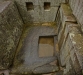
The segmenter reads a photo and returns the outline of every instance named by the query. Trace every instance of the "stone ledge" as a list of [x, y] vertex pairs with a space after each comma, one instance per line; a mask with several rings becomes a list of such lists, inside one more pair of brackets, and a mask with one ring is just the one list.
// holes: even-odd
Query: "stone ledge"
[[77, 74], [81, 74], [81, 70], [83, 69], [82, 61], [83, 63], [82, 57], [83, 59], [83, 37], [80, 31], [79, 30], [79, 25], [77, 24], [70, 23], [66, 22], [66, 24], [65, 29], [63, 35], [64, 37], [64, 41], [62, 42], [62, 46], [60, 50], [60, 54], [61, 64], [62, 66], [66, 66], [66, 62], [68, 61], [68, 57], [70, 57], [72, 61], [73, 65], [74, 68]]
[[[61, 27], [61, 31], [60, 29], [58, 36], [59, 47], [61, 48], [62, 44], [63, 41], [60, 40], [64, 40], [62, 38], [64, 38], [63, 33], [64, 33], [65, 27], [65, 23], [67, 22], [76, 23], [76, 20], [74, 16], [73, 15], [72, 11], [69, 6], [68, 4], [61, 4], [60, 10], [60, 14], [62, 23], [60, 27]], [[62, 36], [63, 36], [63, 37], [62, 37]]]

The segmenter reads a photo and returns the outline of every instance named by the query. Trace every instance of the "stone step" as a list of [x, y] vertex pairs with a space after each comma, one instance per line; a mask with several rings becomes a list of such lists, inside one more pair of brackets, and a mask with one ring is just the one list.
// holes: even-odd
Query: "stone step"
[[51, 73], [58, 72], [59, 71], [59, 67], [57, 66], [46, 64], [48, 65], [41, 66], [36, 68], [33, 72], [35, 74], [42, 74]]

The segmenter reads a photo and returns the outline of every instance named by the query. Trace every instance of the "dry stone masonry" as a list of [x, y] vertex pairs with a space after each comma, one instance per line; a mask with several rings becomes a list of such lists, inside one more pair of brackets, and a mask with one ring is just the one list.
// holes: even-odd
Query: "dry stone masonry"
[[[0, 75], [32, 75], [36, 74], [45, 75], [83, 75], [83, 0], [0, 0]], [[54, 46], [53, 51], [54, 49], [52, 56], [51, 55], [50, 57], [48, 53], [46, 58], [45, 56], [39, 57], [39, 38], [42, 37], [49, 37], [47, 36], [52, 36], [53, 38]], [[48, 44], [52, 42], [48, 41]], [[45, 48], [44, 46], [42, 49]], [[45, 42], [44, 40], [43, 44]]]
[[61, 4], [60, 10], [58, 12], [57, 17], [59, 14], [59, 18], [55, 19], [58, 20], [57, 24], [59, 25], [58, 32], [58, 43], [60, 51], [60, 56], [61, 66], [65, 68], [63, 74], [66, 75], [82, 75], [82, 64], [83, 66], [82, 59], [83, 54], [82, 56], [83, 47], [82, 49], [83, 45], [82, 47], [83, 43], [83, 38], [82, 33], [80, 27], [80, 26], [77, 22], [74, 15], [73, 14], [68, 4]]
[[82, 32], [83, 30], [83, 0], [69, 0], [69, 3], [73, 13], [75, 16], [78, 22], [81, 27]]
[[23, 23], [20, 16], [19, 15], [18, 11], [14, 3], [10, 1], [3, 1], [5, 2], [1, 2], [0, 5], [0, 69], [8, 69], [11, 65], [13, 61], [14, 56], [16, 51], [17, 45], [19, 41], [19, 39], [21, 35], [22, 31], [22, 27]]

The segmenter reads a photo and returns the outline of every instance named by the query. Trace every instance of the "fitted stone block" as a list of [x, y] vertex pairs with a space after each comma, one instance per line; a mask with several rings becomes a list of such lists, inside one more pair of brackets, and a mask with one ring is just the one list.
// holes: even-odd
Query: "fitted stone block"
[[81, 68], [76, 54], [75, 51], [74, 47], [70, 38], [71, 37], [67, 37], [69, 38], [68, 43], [69, 41], [70, 53], [70, 57], [72, 62], [72, 66], [74, 70], [76, 73], [76, 74], [81, 75]]
[[73, 12], [73, 13], [77, 19], [78, 23], [81, 25], [81, 29], [83, 32], [83, 15], [82, 17], [83, 10], [82, 12], [83, 8], [83, 1], [81, 0], [69, 0], [69, 3], [71, 8]]
[[71, 58], [69, 56], [66, 63], [66, 68], [64, 70], [64, 75], [75, 75], [76, 74], [72, 64]]
[[82, 50], [83, 45], [82, 47], [83, 43], [82, 45], [83, 41], [82, 43], [83, 39], [83, 38], [81, 34], [76, 34], [72, 35], [70, 34], [70, 35], [72, 42], [73, 46], [74, 45], [76, 56], [77, 54], [77, 58], [80, 64], [80, 65], [82, 69], [82, 60], [83, 62], [82, 57], [82, 52], [83, 48]]
[[[44, 11], [46, 10], [40, 11], [43, 13], [42, 16], [42, 22], [51, 22], [55, 20], [56, 14], [58, 9], [58, 7], [51, 7], [49, 11]], [[53, 17], [54, 15], [55, 17]]]
[[[62, 48], [61, 47], [62, 54], [61, 58], [62, 62], [61, 61], [62, 65], [65, 65], [66, 63], [67, 56], [68, 58], [70, 56], [72, 63], [72, 65], [76, 72], [76, 74], [81, 75], [82, 71], [81, 73], [81, 64], [80, 64], [78, 56], [76, 55], [76, 51], [75, 47], [78, 47], [74, 45], [76, 44], [76, 41], [73, 41], [78, 39], [77, 38], [76, 36], [73, 40], [70, 39], [76, 35], [80, 35], [81, 33], [79, 30], [78, 26], [75, 24], [73, 25], [72, 23], [71, 25], [67, 25], [67, 30], [70, 30], [68, 31], [69, 33], [69, 34], [67, 38], [66, 43], [63, 43]], [[77, 39], [75, 39], [75, 38], [76, 38]], [[82, 39], [81, 40], [82, 42]], [[80, 44], [80, 46], [81, 46], [81, 45]], [[81, 55], [81, 57], [82, 57], [82, 56]], [[82, 61], [82, 60], [81, 59], [81, 61]], [[63, 61], [64, 61], [64, 62], [63, 63]]]
[[[73, 38], [75, 36], [73, 35], [81, 34], [81, 32], [79, 30], [79, 25], [77, 24], [66, 22], [66, 25], [65, 30], [63, 35], [65, 36], [64, 39], [63, 44], [62, 42], [62, 46], [60, 50], [60, 56], [61, 64], [62, 66], [66, 66], [66, 62], [69, 61], [68, 58], [69, 56], [71, 59], [73, 68], [75, 69], [76, 73], [81, 75], [81, 69], [78, 58], [75, 51], [75, 45], [72, 45], [76, 42], [72, 40], [71, 39], [70, 34]], [[66, 70], [66, 72], [68, 68], [69, 69], [68, 67]], [[82, 41], [82, 40], [81, 39], [81, 41]], [[67, 64], [67, 66], [68, 66], [68, 65]]]
[[69, 56], [70, 52], [69, 51], [70, 49], [68, 45], [68, 43], [67, 41], [61, 49], [60, 54], [61, 64], [62, 66], [66, 66], [66, 62], [68, 62], [66, 60], [70, 55]]
[[[54, 22], [55, 20], [56, 15], [58, 8], [59, 5], [56, 5], [59, 1], [57, 0], [52, 0], [54, 1], [48, 0], [20, 0], [22, 1], [18, 0], [15, 0], [18, 8], [20, 12], [21, 16], [23, 19], [24, 23], [32, 22], [30, 23], [35, 22], [41, 22], [39, 23], [48, 22]], [[26, 2], [32, 2], [34, 6], [33, 5], [34, 9], [30, 11], [27, 11], [26, 4]], [[44, 2], [50, 2], [50, 10], [49, 11], [45, 11], [44, 8]], [[55, 3], [56, 3], [56, 4], [55, 4]]]
[[18, 11], [16, 7], [13, 2], [9, 1], [5, 1], [1, 3], [0, 4], [0, 69], [8, 69], [13, 62], [14, 57], [18, 43], [22, 32], [22, 25], [23, 23], [20, 16], [19, 15]]
[[[65, 26], [65, 22], [76, 22], [76, 20], [72, 13], [72, 12], [68, 4], [62, 4], [60, 8], [60, 13], [62, 24], [61, 28], [58, 35], [58, 41], [60, 45], [60, 49], [62, 44], [62, 43], [64, 39], [64, 35], [62, 34], [64, 34]], [[62, 40], [62, 38], [63, 38], [63, 39]]]
[[[69, 37], [69, 32], [71, 31], [68, 31], [68, 33], [66, 37], [63, 42], [62, 46], [60, 50], [61, 65], [64, 66], [65, 66], [67, 61], [68, 57], [70, 57], [70, 51], [72, 50], [72, 46], [73, 46]], [[69, 29], [68, 28], [68, 30], [69, 30]]]
[[63, 35], [64, 36], [63, 39], [60, 40], [63, 40], [62, 44], [62, 48], [63, 46], [67, 40], [69, 33], [70, 32], [73, 30], [73, 33], [75, 30], [75, 33], [80, 33], [79, 29], [77, 28], [79, 28], [78, 24], [67, 22], [66, 23]]
[[76, 53], [75, 53], [73, 48], [72, 48], [70, 53], [71, 55], [70, 54], [71, 58], [71, 59], [73, 63], [73, 67], [76, 73], [76, 74], [81, 75], [82, 73], [81, 67], [78, 60]]

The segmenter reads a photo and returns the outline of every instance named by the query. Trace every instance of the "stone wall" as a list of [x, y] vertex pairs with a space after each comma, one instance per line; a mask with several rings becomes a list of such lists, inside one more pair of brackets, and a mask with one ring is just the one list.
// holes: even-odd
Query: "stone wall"
[[[61, 4], [61, 6], [60, 7], [60, 3], [65, 3], [65, 2], [65, 0], [21, 0], [15, 0], [17, 6], [19, 10], [19, 11], [17, 9], [15, 5], [11, 1], [7, 1], [1, 2], [2, 0], [0, 2], [0, 70], [4, 69], [8, 69], [12, 64], [13, 62], [13, 60], [17, 46], [22, 32], [23, 26], [22, 27], [23, 23], [22, 20], [23, 18], [24, 23], [32, 22], [30, 23], [37, 22], [54, 22], [56, 20], [58, 27], [58, 44], [60, 52], [60, 65], [63, 69], [63, 75], [82, 75], [83, 69], [83, 35], [81, 31], [82, 30], [83, 32], [83, 21], [82, 23], [83, 17], [83, 13], [82, 15], [83, 7], [83, 1], [81, 0], [66, 0], [67, 3], [68, 2], [70, 3], [68, 4]], [[26, 6], [26, 2], [32, 2], [34, 6], [34, 10], [28, 11], [27, 10]], [[44, 10], [44, 2], [49, 2], [51, 3], [51, 7], [50, 10]], [[20, 12], [20, 16], [19, 13], [17, 12]], [[20, 18], [22, 17], [22, 19]]]
[[[37, 22], [35, 23], [39, 22], [37, 23], [41, 22], [39, 23], [44, 22], [54, 22], [55, 20], [56, 14], [58, 9], [58, 5], [59, 6], [61, 2], [65, 2], [65, 0], [20, 0], [22, 1], [18, 0], [15, 0], [20, 13], [24, 21], [24, 23], [32, 22], [30, 23]], [[33, 8], [34, 6], [33, 10], [27, 11], [26, 2], [32, 2], [33, 4]], [[48, 10], [44, 10], [44, 2], [50, 2], [50, 9]]]
[[0, 2], [0, 67], [1, 71], [3, 69], [8, 69], [11, 65], [13, 63], [13, 59], [15, 54], [16, 48], [19, 41], [19, 39], [21, 35], [22, 31], [22, 27], [23, 23], [19, 15], [18, 11], [16, 7], [13, 3], [14, 2], [8, 1], [3, 1], [5, 2]]
[[82, 36], [80, 26], [77, 22], [75, 16], [74, 16], [70, 7], [68, 4], [61, 4], [60, 10], [58, 11], [56, 21], [57, 21], [58, 29], [58, 42], [60, 53], [60, 63], [62, 64], [60, 64], [63, 69], [63, 74], [66, 75], [82, 75], [83, 65], [83, 58], [82, 60], [83, 56], [83, 34]]
[[83, 0], [69, 0], [69, 3], [73, 12], [73, 13], [75, 16], [78, 22], [81, 26], [82, 32], [83, 30]]

